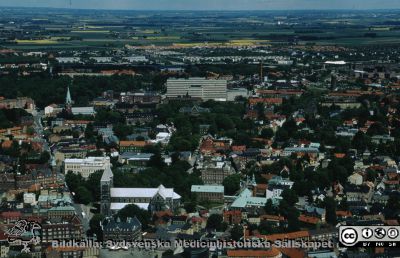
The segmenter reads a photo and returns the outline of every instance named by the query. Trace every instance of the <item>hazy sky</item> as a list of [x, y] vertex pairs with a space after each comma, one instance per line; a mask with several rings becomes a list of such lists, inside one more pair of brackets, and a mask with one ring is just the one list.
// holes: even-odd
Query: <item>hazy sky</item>
[[[100, 9], [117, 9], [162, 10], [252, 10], [301, 9], [385, 9], [400, 8], [400, 0], [15, 0], [0, 0], [0, 6], [31, 7], [81, 8]], [[72, 4], [70, 7], [70, 1]]]

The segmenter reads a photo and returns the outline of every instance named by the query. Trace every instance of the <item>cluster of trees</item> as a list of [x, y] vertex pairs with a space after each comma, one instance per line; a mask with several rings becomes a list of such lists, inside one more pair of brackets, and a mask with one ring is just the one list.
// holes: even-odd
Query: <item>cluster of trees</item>
[[283, 224], [279, 229], [267, 223], [262, 224], [260, 230], [262, 232], [269, 230], [273, 232], [278, 232], [297, 231], [300, 227], [300, 223], [298, 219], [299, 215], [299, 211], [294, 206], [298, 201], [298, 196], [295, 191], [289, 189], [285, 189], [281, 195], [283, 199], [280, 202], [279, 206], [273, 205], [272, 201], [268, 200], [264, 208], [267, 214], [277, 215], [284, 216], [287, 220], [287, 224], [284, 228]]
[[112, 109], [101, 108], [103, 109], [97, 109], [95, 119], [95, 123], [103, 124], [106, 123], [115, 124], [122, 123], [120, 124], [125, 124], [125, 117], [120, 112], [111, 110]]
[[148, 168], [136, 174], [123, 172], [117, 169], [114, 172], [114, 185], [117, 187], [158, 187], [161, 183], [166, 187], [174, 188], [175, 191], [182, 196], [183, 201], [187, 201], [191, 200], [190, 185], [197, 184], [202, 184], [199, 172], [195, 170], [192, 174], [188, 174], [187, 171], [191, 167], [186, 161], [174, 160], [171, 166], [167, 166], [163, 161], [160, 153], [156, 153], [150, 160]]
[[223, 218], [221, 215], [217, 214], [211, 214], [207, 220], [206, 229], [211, 230], [221, 231], [225, 231], [226, 230], [228, 226], [227, 223], [223, 222]]
[[89, 228], [88, 233], [87, 231], [88, 236], [92, 236], [96, 235], [97, 239], [100, 241], [104, 240], [103, 239], [103, 231], [101, 227], [101, 224], [105, 218], [105, 215], [104, 215], [100, 213], [96, 213], [98, 214], [94, 214], [92, 218], [90, 219], [89, 224]]
[[312, 190], [317, 188], [324, 189], [331, 186], [333, 182], [339, 182], [343, 185], [345, 185], [347, 181], [347, 177], [351, 175], [354, 171], [354, 161], [350, 157], [346, 156], [346, 157], [339, 159], [333, 157], [327, 168], [317, 168], [315, 172], [311, 166], [303, 170], [295, 170], [290, 171], [290, 179], [294, 181], [295, 183], [293, 187], [299, 195], [304, 196], [309, 196]]
[[75, 193], [74, 200], [78, 203], [84, 204], [88, 204], [92, 202], [100, 201], [100, 181], [103, 171], [98, 171], [90, 175], [86, 181], [80, 174], [76, 174], [71, 171], [67, 171], [65, 179], [70, 191]]
[[[142, 229], [145, 230], [149, 228], [149, 226], [151, 215], [149, 211], [144, 210], [140, 208], [134, 204], [129, 204], [122, 209], [118, 211], [118, 213], [113, 217], [121, 219], [121, 221], [125, 221], [129, 217], [134, 218], [136, 216], [142, 225]], [[103, 232], [101, 227], [101, 223], [106, 223], [105, 219], [105, 215], [98, 213], [93, 216], [89, 222], [89, 226], [88, 235], [92, 236], [96, 235], [96, 236], [99, 241], [108, 240], [103, 238]]]
[[10, 76], [4, 76], [0, 78], [0, 95], [8, 98], [12, 98], [25, 96], [29, 96], [34, 99], [37, 105], [41, 108], [52, 103], [64, 103], [66, 94], [66, 87], [70, 84], [71, 95], [76, 105], [86, 105], [96, 97], [100, 96], [102, 92], [112, 89], [117, 92], [138, 90], [151, 85], [160, 89], [166, 78], [151, 73], [146, 73], [141, 76], [129, 76], [125, 75], [106, 77], [75, 77], [71, 86], [71, 78], [66, 76], [52, 77], [45, 73], [41, 74], [24, 77]]
[[23, 117], [32, 117], [32, 115], [28, 113], [23, 109], [1, 109], [0, 112], [0, 129], [7, 128], [18, 125], [20, 124], [22, 116]]
[[231, 175], [225, 178], [223, 181], [224, 190], [226, 195], [234, 195], [236, 194], [240, 187], [241, 174], [233, 174], [235, 175]]
[[[228, 225], [227, 223], [223, 221], [223, 217], [221, 215], [217, 214], [211, 214], [207, 221], [206, 228], [206, 229], [210, 231], [214, 231], [222, 232], [226, 231], [228, 229]], [[239, 241], [243, 236], [243, 228], [241, 225], [235, 224], [230, 229], [231, 240]]]
[[132, 217], [137, 217], [139, 221], [140, 221], [142, 225], [142, 229], [147, 229], [150, 222], [151, 215], [149, 211], [144, 210], [140, 208], [134, 204], [130, 204], [126, 206], [123, 209], [119, 210], [116, 216], [117, 217], [124, 221], [129, 217], [134, 218]]
[[244, 144], [252, 146], [257, 143], [252, 143], [252, 138], [256, 137], [258, 133], [253, 122], [248, 119], [242, 119], [245, 112], [245, 103], [225, 103], [212, 101], [208, 101], [201, 104], [201, 107], [210, 109], [210, 113], [203, 113], [196, 116], [190, 116], [180, 113], [179, 108], [187, 106], [191, 107], [193, 104], [181, 102], [172, 102], [161, 106], [158, 111], [158, 122], [163, 123], [168, 123], [173, 122], [177, 130], [171, 139], [169, 149], [173, 151], [183, 151], [196, 149], [199, 143], [200, 135], [200, 125], [206, 124], [210, 126], [208, 132], [213, 135], [231, 137], [234, 141], [234, 143], [239, 145]]

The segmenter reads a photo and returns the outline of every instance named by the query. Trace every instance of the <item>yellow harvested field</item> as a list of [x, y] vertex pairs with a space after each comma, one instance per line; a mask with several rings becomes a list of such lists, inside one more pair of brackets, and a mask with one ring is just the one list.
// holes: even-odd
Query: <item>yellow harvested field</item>
[[104, 29], [104, 26], [92, 26], [88, 25], [90, 26], [86, 26], [86, 28], [91, 29]]
[[390, 29], [390, 27], [374, 27], [372, 28], [371, 29], [371, 30], [376, 31], [389, 31]]
[[230, 43], [234, 44], [251, 45], [255, 44], [266, 43], [271, 42], [268, 40], [262, 40], [246, 39], [242, 39], [240, 40], [230, 40]]
[[107, 30], [75, 30], [71, 31], [71, 33], [108, 33], [111, 31]]
[[54, 41], [65, 40], [69, 40], [72, 38], [70, 37], [51, 37], [50, 40], [56, 40]]
[[158, 32], [154, 30], [145, 29], [147, 30], [138, 31], [141, 33], [148, 34], [154, 34]]
[[178, 36], [149, 36], [145, 38], [147, 39], [145, 40], [178, 40], [182, 38]]
[[228, 42], [215, 43], [217, 42], [209, 43], [205, 42], [203, 43], [177, 43], [173, 44], [174, 47], [183, 48], [202, 47], [234, 47], [247, 46], [251, 46], [256, 45], [262, 43], [267, 43], [270, 41], [266, 40], [232, 40]]
[[55, 44], [59, 43], [55, 40], [49, 39], [41, 39], [39, 40], [16, 40], [14, 41], [18, 44], [37, 44], [41, 45], [50, 44]]
[[174, 43], [173, 46], [178, 47], [183, 47], [181, 48], [188, 47], [198, 47], [215, 46], [221, 46], [224, 44], [222, 43]]

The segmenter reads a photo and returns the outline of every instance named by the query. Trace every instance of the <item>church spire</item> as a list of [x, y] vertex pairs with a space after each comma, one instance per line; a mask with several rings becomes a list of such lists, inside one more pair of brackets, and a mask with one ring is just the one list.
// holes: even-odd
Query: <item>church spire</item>
[[[68, 85], [67, 88], [67, 92], [65, 102], [65, 109], [68, 113], [72, 113], [72, 104], [73, 104], [70, 91], [70, 87]], [[72, 86], [72, 82], [71, 80], [71, 84]]]
[[67, 90], [67, 92], [65, 104], [68, 105], [72, 105], [72, 100], [70, 92], [70, 89], [68, 85]]
[[254, 173], [253, 172], [251, 183], [254, 187], [255, 186], [257, 185], [256, 180]]

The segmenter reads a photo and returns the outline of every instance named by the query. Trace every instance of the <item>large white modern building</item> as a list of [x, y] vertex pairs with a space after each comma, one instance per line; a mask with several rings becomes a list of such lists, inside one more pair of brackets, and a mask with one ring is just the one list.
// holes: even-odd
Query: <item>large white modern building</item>
[[110, 167], [110, 158], [108, 157], [86, 157], [88, 158], [80, 159], [72, 159], [74, 158], [64, 160], [64, 169], [65, 173], [72, 171], [73, 173], [80, 174], [83, 178], [87, 178], [93, 173], [97, 171], [103, 171]]
[[205, 101], [210, 100], [220, 100], [225, 101], [227, 97], [227, 80], [220, 80], [201, 78], [194, 77], [187, 79], [182, 78], [180, 79], [167, 79], [167, 91], [166, 96], [170, 98], [189, 96], [193, 98], [200, 98]]

